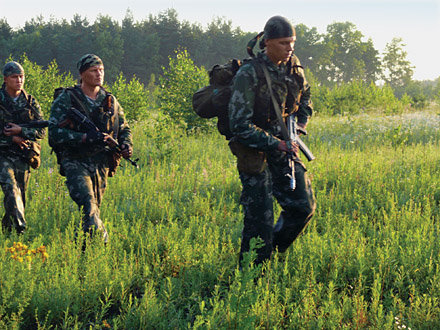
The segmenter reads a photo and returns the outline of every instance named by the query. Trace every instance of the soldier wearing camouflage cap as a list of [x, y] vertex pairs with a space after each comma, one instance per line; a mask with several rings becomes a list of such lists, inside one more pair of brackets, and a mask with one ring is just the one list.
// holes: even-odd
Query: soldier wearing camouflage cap
[[[244, 211], [244, 225], [241, 245], [240, 262], [243, 258], [243, 254], [249, 251], [251, 238], [260, 238], [264, 244], [257, 252], [256, 264], [270, 259], [273, 251], [284, 252], [306, 227], [315, 210], [315, 201], [306, 169], [299, 157], [296, 143], [289, 149], [281, 134], [281, 126], [277, 119], [267, 81], [263, 72], [263, 65], [267, 68], [270, 77], [273, 93], [276, 97], [279, 108], [287, 115], [295, 115], [298, 126], [305, 128], [312, 114], [312, 108], [310, 98], [310, 87], [307, 82], [298, 58], [293, 54], [296, 37], [294, 28], [286, 18], [279, 16], [274, 16], [267, 21], [260, 47], [265, 50], [257, 54], [256, 58], [242, 66], [234, 78], [229, 106], [230, 128], [234, 136], [229, 143], [232, 151], [237, 157], [237, 164], [242, 185], [241, 203]], [[294, 164], [296, 187], [293, 191], [290, 185], [290, 176], [291, 171], [286, 155], [287, 151], [295, 153]], [[283, 209], [278, 222], [274, 227], [273, 195]]]
[[30, 172], [29, 153], [31, 148], [39, 139], [43, 138], [45, 132], [43, 128], [27, 128], [19, 126], [35, 120], [42, 120], [42, 115], [40, 106], [36, 100], [24, 90], [25, 75], [23, 67], [19, 63], [12, 61], [7, 63], [3, 68], [3, 84], [0, 90], [0, 182], [4, 195], [5, 214], [2, 220], [2, 226], [4, 230], [10, 231], [14, 229], [19, 233], [23, 233], [26, 227], [26, 222], [24, 213], [26, 200], [25, 196], [30, 176]]
[[[53, 102], [49, 121], [49, 142], [56, 152], [60, 168], [60, 173], [66, 177], [66, 183], [71, 197], [77, 204], [83, 213], [82, 226], [84, 232], [92, 234], [95, 230], [101, 232], [104, 240], [108, 241], [108, 235], [100, 215], [100, 207], [107, 183], [107, 178], [114, 160], [119, 159], [115, 153], [110, 137], [114, 138], [122, 148], [122, 157], [129, 159], [132, 155], [132, 141], [130, 128], [125, 118], [123, 110], [114, 96], [102, 87], [104, 76], [104, 66], [102, 60], [95, 54], [86, 54], [79, 59], [77, 66], [80, 76], [80, 84], [65, 89]], [[100, 130], [84, 131], [81, 125], [70, 121], [66, 116], [68, 110], [73, 107], [88, 117]]]

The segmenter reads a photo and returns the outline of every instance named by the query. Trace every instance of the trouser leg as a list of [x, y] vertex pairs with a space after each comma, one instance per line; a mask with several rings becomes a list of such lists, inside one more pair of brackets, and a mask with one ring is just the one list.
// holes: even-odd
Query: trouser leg
[[17, 159], [13, 161], [6, 158], [2, 158], [2, 163], [3, 167], [0, 174], [0, 180], [4, 197], [5, 214], [2, 220], [2, 226], [9, 231], [13, 228], [19, 233], [21, 233], [26, 229], [25, 210], [25, 192], [27, 188], [30, 173], [26, 164], [22, 163]]
[[240, 173], [240, 177], [242, 184], [241, 204], [244, 212], [244, 225], [242, 233], [242, 238], [240, 256], [240, 263], [244, 252], [249, 252], [250, 239], [259, 237], [264, 241], [265, 245], [257, 250], [257, 258], [255, 262], [258, 264], [271, 257], [272, 248], [273, 207], [273, 202], [272, 191], [270, 181], [270, 174], [267, 169], [258, 175], [249, 175], [244, 173]]
[[22, 193], [20, 187], [15, 183], [8, 183], [6, 184], [2, 184], [2, 189], [4, 194], [4, 198], [5, 214], [2, 220], [2, 224], [4, 228], [10, 231], [14, 227], [19, 234], [25, 230], [26, 224], [24, 212], [24, 202], [22, 198]]
[[99, 207], [106, 187], [106, 177], [104, 171], [98, 169], [92, 170], [87, 168], [78, 162], [76, 162], [73, 167], [72, 164], [63, 164], [64, 166], [66, 177], [66, 183], [71, 197], [80, 208], [83, 214], [82, 223], [83, 231], [92, 233], [94, 230], [102, 232], [103, 237], [106, 242], [108, 239], [108, 235], [100, 216], [100, 211]]
[[285, 162], [285, 156], [281, 155], [275, 155], [272, 162], [269, 162], [273, 179], [273, 193], [283, 210], [277, 223], [274, 228], [273, 235], [273, 246], [283, 253], [301, 233], [305, 229], [314, 213], [316, 206], [315, 198], [314, 198], [310, 180], [307, 175], [305, 167], [299, 162], [295, 162], [295, 172], [296, 188], [292, 191], [290, 188], [290, 178], [282, 173], [286, 173], [285, 166], [288, 166], [287, 159]]

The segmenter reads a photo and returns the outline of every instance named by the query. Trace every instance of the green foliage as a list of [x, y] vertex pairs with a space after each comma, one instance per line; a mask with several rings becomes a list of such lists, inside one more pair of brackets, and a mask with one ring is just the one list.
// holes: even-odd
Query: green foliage
[[[110, 84], [116, 81], [120, 72], [129, 80], [134, 77], [144, 84], [148, 83], [151, 75], [160, 75], [164, 67], [168, 66], [170, 56], [174, 56], [174, 51], [180, 47], [189, 51], [196, 66], [209, 68], [218, 63], [225, 63], [232, 58], [242, 59], [247, 57], [246, 46], [248, 42], [256, 33], [243, 31], [238, 27], [234, 27], [229, 19], [215, 17], [204, 29], [199, 24], [179, 20], [176, 9], [168, 9], [140, 21], [135, 21], [129, 9], [121, 24], [108, 16], [100, 15], [92, 22], [76, 13], [70, 22], [64, 19], [59, 20], [51, 18], [46, 22], [41, 15], [24, 23], [24, 27], [14, 30], [9, 26], [6, 19], [0, 19], [0, 63], [12, 55], [15, 59], [25, 53], [33, 62], [46, 67], [56, 59], [60, 72], [76, 72], [76, 63], [81, 56], [87, 53], [95, 53], [103, 59], [106, 67], [106, 79]], [[309, 28], [303, 24], [296, 24], [297, 38], [295, 51], [304, 66], [314, 73], [317, 84], [332, 87], [345, 83], [362, 81], [367, 84], [382, 79], [394, 89], [396, 95], [399, 99], [406, 93], [413, 99], [414, 107], [421, 108], [429, 105], [436, 95], [430, 85], [422, 84], [422, 93], [413, 93], [412, 88], [405, 89], [412, 81], [412, 68], [400, 39], [394, 38], [382, 53], [384, 61], [380, 60], [379, 51], [375, 49], [371, 39], [364, 41], [363, 33], [351, 22], [335, 22], [327, 26], [327, 33], [318, 33], [316, 27]]]
[[401, 113], [406, 109], [410, 107], [411, 99], [404, 95], [400, 100], [396, 98], [390, 86], [386, 85], [379, 87], [372, 83], [368, 84], [360, 81], [356, 81], [348, 84], [342, 84], [331, 89], [325, 86], [321, 86], [313, 90], [313, 100], [315, 111], [322, 114], [334, 115], [337, 114], [358, 114], [372, 111], [376, 112], [379, 111], [388, 114], [396, 114]]
[[[440, 119], [435, 110], [387, 116], [381, 114], [326, 117], [317, 115], [309, 126], [309, 135], [304, 138], [318, 159], [307, 165], [316, 195], [318, 208], [307, 231], [283, 254], [274, 254], [270, 263], [262, 268], [253, 266], [254, 251], [245, 256], [246, 267], [240, 272], [237, 267], [242, 219], [239, 203], [240, 185], [234, 159], [218, 132], [186, 135], [184, 130], [171, 124], [168, 117], [160, 113], [133, 125], [135, 153], [142, 157], [140, 170], [125, 165], [110, 182], [100, 211], [111, 238], [106, 246], [98, 239], [90, 240], [85, 253], [75, 241], [75, 230], [81, 216], [56, 169], [56, 158], [49, 153], [47, 142], [43, 141], [42, 166], [31, 174], [26, 211], [28, 230], [23, 236], [0, 234], [0, 329], [182, 329], [404, 329], [437, 329], [440, 321], [440, 255], [439, 234], [440, 189], [438, 171], [440, 137], [432, 133], [440, 129]], [[47, 260], [16, 261], [6, 249], [13, 246], [13, 242], [21, 242], [34, 249], [45, 245], [49, 256]], [[255, 247], [262, 243], [255, 239]]]
[[407, 53], [404, 49], [405, 45], [403, 43], [401, 38], [395, 38], [389, 43], [387, 43], [386, 48], [383, 55], [383, 73], [382, 77], [385, 82], [391, 85], [394, 89], [402, 87], [411, 82], [413, 73], [413, 67], [407, 58]]
[[194, 65], [186, 50], [177, 50], [174, 57], [169, 56], [169, 64], [168, 68], [163, 68], [163, 74], [160, 78], [160, 90], [158, 99], [160, 111], [169, 116], [177, 122], [186, 126], [188, 130], [196, 128], [206, 128], [212, 126], [212, 121], [199, 117], [194, 111], [192, 107], [192, 95], [200, 88], [208, 84], [208, 76], [205, 70]]
[[125, 78], [121, 73], [115, 82], [111, 87], [112, 92], [118, 100], [120, 104], [124, 104], [124, 109], [127, 119], [135, 121], [148, 118], [149, 116], [149, 110], [151, 110], [151, 105], [154, 101], [152, 93], [146, 90], [143, 84], [139, 82], [139, 80], [134, 77], [128, 84]]

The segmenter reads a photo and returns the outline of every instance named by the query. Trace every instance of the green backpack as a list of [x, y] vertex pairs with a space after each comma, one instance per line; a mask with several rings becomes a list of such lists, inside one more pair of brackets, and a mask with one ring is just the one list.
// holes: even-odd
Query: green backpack
[[242, 64], [241, 60], [233, 59], [227, 63], [222, 65], [218, 64], [214, 65], [208, 72], [209, 76], [209, 85], [200, 89], [194, 93], [192, 102], [194, 111], [202, 118], [210, 118], [217, 117], [218, 119], [217, 126], [220, 133], [228, 139], [233, 136], [229, 129], [228, 116], [228, 106], [231, 95], [231, 90], [232, 80]]

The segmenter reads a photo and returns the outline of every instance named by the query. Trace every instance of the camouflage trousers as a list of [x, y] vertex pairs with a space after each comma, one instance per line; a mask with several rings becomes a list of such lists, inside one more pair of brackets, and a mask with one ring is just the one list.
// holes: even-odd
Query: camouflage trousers
[[82, 228], [85, 233], [96, 231], [100, 231], [106, 243], [108, 239], [108, 235], [100, 216], [100, 207], [107, 183], [108, 165], [108, 161], [104, 154], [94, 156], [76, 159], [70, 158], [66, 158], [62, 160], [61, 165], [66, 177], [66, 183], [71, 197], [81, 210], [83, 215], [82, 222]]
[[28, 186], [30, 175], [30, 169], [28, 164], [24, 159], [17, 155], [11, 155], [3, 153], [0, 153], [0, 182], [4, 195], [4, 200], [5, 214], [2, 220], [2, 225], [5, 230], [10, 231], [14, 228], [18, 233], [22, 233], [26, 229], [25, 210], [25, 193]]
[[[316, 204], [312, 189], [310, 180], [307, 175], [305, 167], [298, 158], [295, 162], [295, 172], [296, 186], [295, 190], [290, 189], [289, 167], [285, 153], [276, 150], [267, 153], [268, 167], [261, 173], [257, 175], [251, 175], [241, 172], [240, 177], [242, 184], [241, 202], [244, 213], [244, 227], [242, 233], [242, 239], [240, 257], [241, 262], [244, 252], [249, 252], [249, 244], [252, 237], [259, 237], [265, 242], [264, 246], [258, 249], [256, 263], [260, 263], [270, 258], [272, 251], [276, 249], [281, 252], [285, 251], [307, 226], [316, 208]], [[273, 195], [283, 209], [275, 227], [274, 226]]]

